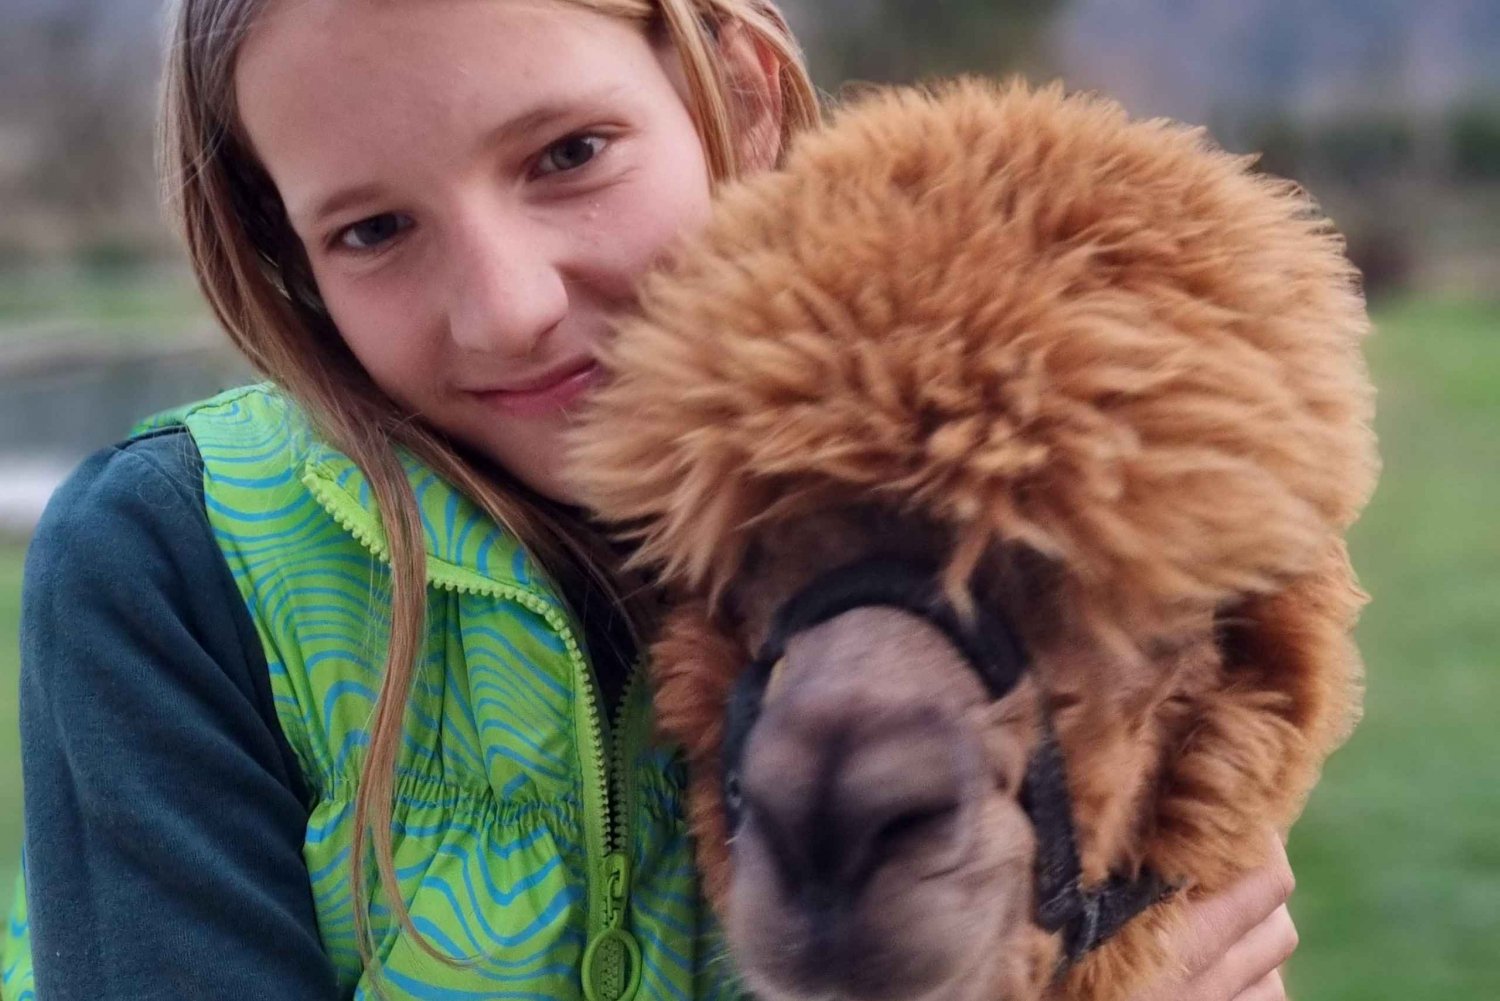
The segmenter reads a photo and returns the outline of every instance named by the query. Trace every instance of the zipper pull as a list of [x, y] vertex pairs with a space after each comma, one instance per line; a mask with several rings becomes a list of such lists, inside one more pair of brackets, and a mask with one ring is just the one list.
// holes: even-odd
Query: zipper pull
[[623, 928], [630, 887], [630, 866], [628, 857], [620, 852], [612, 852], [603, 859], [601, 875], [604, 890], [603, 911], [605, 928], [589, 942], [583, 957], [582, 984], [587, 1001], [629, 1001], [636, 993], [640, 985], [642, 961], [639, 945], [634, 936]]
[[612, 852], [603, 859], [603, 880], [605, 889], [604, 912], [606, 929], [618, 929], [623, 925], [625, 908], [629, 890], [629, 860], [622, 852]]

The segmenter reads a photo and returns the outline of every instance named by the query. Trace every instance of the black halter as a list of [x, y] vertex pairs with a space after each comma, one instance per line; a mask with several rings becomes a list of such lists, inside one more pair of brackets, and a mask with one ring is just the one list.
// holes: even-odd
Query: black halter
[[[991, 698], [998, 701], [1012, 691], [1029, 665], [1025, 650], [1009, 623], [989, 608], [978, 607], [972, 623], [966, 623], [945, 599], [938, 584], [938, 567], [909, 560], [875, 557], [854, 562], [822, 575], [781, 606], [759, 653], [734, 686], [726, 709], [723, 790], [729, 830], [736, 831], [743, 816], [738, 778], [748, 736], [759, 718], [771, 675], [792, 636], [860, 607], [888, 607], [904, 610], [925, 620], [941, 631], [981, 677]], [[1044, 713], [1043, 738], [1029, 761], [1020, 800], [1037, 836], [1035, 923], [1063, 937], [1062, 971], [1117, 932], [1128, 920], [1168, 894], [1169, 888], [1149, 870], [1134, 879], [1116, 875], [1100, 886], [1083, 889], [1064, 760], [1049, 716]]]

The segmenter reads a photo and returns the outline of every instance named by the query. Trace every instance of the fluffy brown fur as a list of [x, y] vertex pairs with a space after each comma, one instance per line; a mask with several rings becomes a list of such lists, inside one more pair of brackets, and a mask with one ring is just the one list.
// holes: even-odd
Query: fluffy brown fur
[[[1166, 122], [1135, 122], [1107, 101], [970, 81], [924, 90], [883, 91], [841, 112], [827, 131], [801, 141], [782, 170], [725, 193], [712, 225], [645, 286], [642, 316], [625, 324], [609, 359], [615, 378], [598, 396], [574, 459], [592, 507], [631, 529], [677, 603], [655, 651], [660, 726], [683, 743], [692, 768], [691, 817], [710, 898], [721, 903], [731, 873], [717, 783], [723, 701], [752, 641], [725, 616], [722, 602], [754, 549], [812, 513], [874, 504], [940, 532], [955, 594], [997, 550], [1024, 550], [1048, 568], [1046, 607], [1091, 639], [1088, 656], [1041, 658], [1037, 677], [1057, 711], [1088, 875], [1147, 862], [1176, 883], [1212, 891], [1264, 856], [1260, 828], [1292, 822], [1328, 753], [1346, 736], [1358, 713], [1360, 664], [1348, 634], [1361, 601], [1341, 540], [1373, 486], [1372, 394], [1359, 351], [1368, 321], [1339, 239], [1295, 186], [1259, 175], [1194, 132]], [[1156, 907], [1072, 973], [1069, 994], [1112, 998], [1162, 961], [1155, 942], [1175, 909]]]

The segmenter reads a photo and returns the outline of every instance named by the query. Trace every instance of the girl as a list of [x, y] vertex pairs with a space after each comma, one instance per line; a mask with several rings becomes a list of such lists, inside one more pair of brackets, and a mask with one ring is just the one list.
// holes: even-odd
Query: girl
[[[22, 640], [26, 869], [4, 961], [4, 998], [424, 998], [729, 997], [735, 984], [696, 893], [681, 813], [682, 768], [653, 738], [632, 638], [650, 611], [622, 598], [616, 555], [571, 505], [557, 453], [575, 403], [599, 378], [595, 354], [640, 272], [706, 216], [715, 185], [776, 163], [788, 140], [819, 117], [813, 91], [780, 14], [765, 0], [182, 0], [168, 70], [164, 164], [199, 279], [221, 323], [269, 382], [179, 410], [89, 460], [56, 497], [30, 551]], [[1280, 998], [1276, 969], [1295, 941], [1284, 908], [1289, 876], [1279, 864], [1202, 908], [1177, 942], [1185, 975], [1149, 999]]]

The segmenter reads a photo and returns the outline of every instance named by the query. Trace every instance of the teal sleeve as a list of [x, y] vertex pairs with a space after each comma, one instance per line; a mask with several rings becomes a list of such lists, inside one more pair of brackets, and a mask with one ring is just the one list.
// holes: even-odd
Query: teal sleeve
[[200, 458], [185, 431], [166, 431], [99, 453], [85, 463], [53, 499], [30, 547], [23, 598], [21, 698], [27, 925], [36, 996], [47, 1001], [153, 999], [330, 999], [337, 996], [333, 969], [321, 946], [302, 848], [308, 811], [299, 769], [279, 729], [260, 643], [204, 513]]

